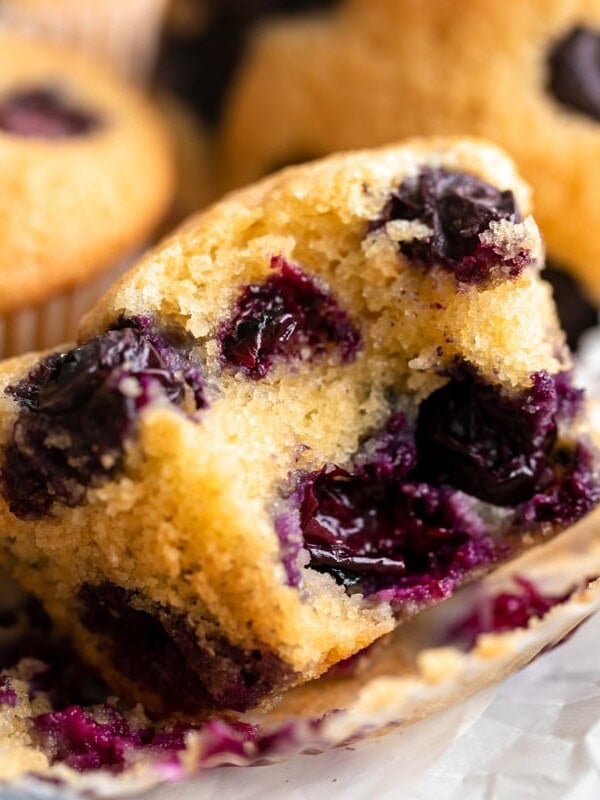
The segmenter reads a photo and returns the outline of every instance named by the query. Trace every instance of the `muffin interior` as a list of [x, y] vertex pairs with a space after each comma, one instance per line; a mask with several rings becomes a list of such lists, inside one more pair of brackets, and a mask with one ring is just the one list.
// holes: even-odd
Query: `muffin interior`
[[[587, 437], [581, 395], [570, 383], [568, 358], [547, 287], [538, 277], [542, 248], [521, 187], [502, 163], [476, 164], [469, 149], [423, 155], [416, 147], [371, 160], [356, 156], [293, 170], [227, 200], [181, 230], [111, 292], [82, 327], [81, 344], [6, 379], [8, 408], [3, 493], [17, 534], [5, 543], [29, 588], [41, 594], [64, 624], [76, 627], [83, 651], [122, 689], [155, 707], [252, 706], [271, 693], [319, 674], [427, 606], [449, 597], [459, 586], [578, 519], [598, 501], [595, 452]], [[148, 629], [164, 644], [163, 682], [145, 681], [137, 669], [136, 631]], [[191, 672], [186, 700], [170, 691], [181, 657]], [[43, 533], [35, 541], [26, 534], [30, 524]], [[57, 533], [67, 526], [68, 548]], [[65, 596], [51, 596], [53, 581]]]

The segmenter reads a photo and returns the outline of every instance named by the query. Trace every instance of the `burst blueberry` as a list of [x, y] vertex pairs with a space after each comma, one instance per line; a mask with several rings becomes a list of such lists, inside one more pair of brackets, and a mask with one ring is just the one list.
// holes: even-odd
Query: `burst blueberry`
[[438, 265], [453, 273], [461, 284], [482, 284], [494, 277], [516, 278], [532, 258], [526, 250], [516, 254], [501, 253], [496, 246], [484, 241], [481, 236], [491, 229], [492, 223], [506, 220], [515, 223], [521, 220], [514, 194], [508, 190], [500, 190], [473, 175], [444, 169], [426, 167], [413, 177], [406, 179], [390, 197], [380, 217], [370, 224], [369, 231], [377, 231], [393, 220], [419, 221], [431, 230], [424, 238], [409, 239], [400, 243], [400, 250], [409, 260], [427, 267]]
[[354, 358], [360, 345], [360, 333], [329, 290], [294, 265], [290, 264], [280, 255], [271, 260], [272, 273], [264, 282], [246, 286], [238, 300], [232, 317], [223, 327], [221, 333], [221, 350], [223, 362], [239, 369], [249, 378], [256, 379], [265, 378], [275, 361], [297, 359], [308, 353], [313, 357], [324, 353], [330, 345], [338, 347], [343, 361], [348, 362]]
[[581, 392], [573, 388], [564, 376], [551, 376], [544, 372], [533, 375], [531, 388], [512, 396], [505, 395], [496, 387], [480, 381], [472, 371], [462, 369], [443, 387], [428, 397], [420, 407], [416, 433], [420, 470], [436, 483], [449, 484], [487, 502], [504, 506], [515, 506], [530, 499], [537, 492], [542, 492], [552, 484], [555, 475], [552, 455], [557, 439], [558, 421], [562, 416], [572, 417], [581, 403]]
[[510, 543], [491, 537], [489, 527], [474, 511], [472, 498], [513, 509], [509, 527], [528, 529], [559, 521], [563, 526], [578, 520], [598, 502], [599, 491], [590, 452], [580, 443], [561, 443], [558, 438], [559, 423], [571, 421], [581, 408], [582, 393], [572, 385], [569, 373], [551, 376], [542, 371], [531, 376], [531, 388], [507, 396], [463, 364], [445, 386], [433, 393], [421, 404], [415, 425], [410, 425], [403, 414], [392, 415], [384, 429], [365, 441], [349, 466], [328, 465], [304, 478], [298, 495], [301, 535], [313, 569], [328, 572], [349, 590], [388, 600], [397, 606], [408, 601], [441, 600], [472, 575], [510, 553]]
[[2, 475], [2, 491], [14, 514], [25, 519], [34, 519], [49, 513], [54, 502], [75, 506], [84, 502], [87, 487], [117, 473], [123, 465], [124, 447], [142, 408], [161, 398], [175, 406], [181, 406], [187, 391], [192, 395], [192, 403], [198, 410], [206, 405], [202, 372], [192, 353], [193, 341], [180, 329], [172, 327], [156, 329], [148, 318], [137, 318], [122, 322], [115, 328], [68, 352], [52, 354], [37, 365], [23, 381], [6, 389], [21, 408], [5, 453]]
[[440, 489], [413, 479], [416, 463], [416, 447], [404, 414], [393, 416], [380, 434], [366, 441], [350, 468], [330, 466], [307, 477], [301, 492], [300, 512], [302, 533], [312, 569], [329, 572], [348, 588], [357, 587], [370, 594], [392, 586], [413, 587], [421, 581], [443, 580], [455, 571], [465, 552], [475, 540], [481, 540], [482, 562], [493, 557], [493, 548], [484, 533], [484, 525], [453, 489]]

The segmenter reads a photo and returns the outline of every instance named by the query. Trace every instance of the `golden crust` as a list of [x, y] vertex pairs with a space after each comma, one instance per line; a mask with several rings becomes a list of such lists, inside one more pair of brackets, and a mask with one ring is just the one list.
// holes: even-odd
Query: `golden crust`
[[508, 12], [501, 0], [464, 0], [457, 15], [454, 0], [433, 0], [425, 5], [419, 0], [347, 0], [335, 13], [268, 24], [259, 29], [237, 74], [223, 126], [222, 159], [226, 186], [239, 185], [271, 170], [274, 165], [349, 148], [379, 145], [409, 135], [467, 134], [488, 137], [507, 148], [534, 189], [536, 214], [554, 260], [572, 269], [596, 298], [600, 299], [600, 253], [597, 242], [600, 135], [597, 121], [562, 106], [547, 92], [547, 56], [552, 44], [578, 24], [600, 29], [600, 1], [591, 0], [526, 0]]
[[40, 302], [56, 292], [75, 286], [112, 265], [142, 243], [167, 210], [173, 187], [173, 164], [168, 136], [156, 111], [140, 94], [116, 80], [111, 74], [68, 49], [27, 40], [0, 31], [3, 65], [0, 77], [0, 96], [18, 89], [54, 85], [65, 87], [72, 101], [101, 118], [101, 127], [89, 134], [57, 141], [20, 138], [0, 131], [0, 172], [3, 188], [0, 204], [0, 311], [4, 312]]

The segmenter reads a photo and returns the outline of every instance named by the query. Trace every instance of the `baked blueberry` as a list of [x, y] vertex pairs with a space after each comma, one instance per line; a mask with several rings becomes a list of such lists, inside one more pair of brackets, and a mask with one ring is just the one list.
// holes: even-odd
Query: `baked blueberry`
[[500, 191], [473, 175], [448, 170], [428, 168], [403, 182], [391, 196], [381, 216], [371, 226], [371, 230], [376, 230], [395, 220], [418, 221], [428, 229], [427, 235], [401, 241], [399, 245], [401, 251], [409, 260], [427, 267], [437, 264], [453, 272], [460, 283], [480, 283], [495, 279], [495, 269], [500, 276], [517, 277], [530, 258], [526, 250], [503, 252], [503, 248], [484, 236], [493, 232], [494, 224], [503, 220], [514, 223], [521, 221], [514, 197], [510, 191]]
[[281, 257], [273, 257], [271, 264], [274, 274], [261, 283], [249, 285], [243, 289], [232, 317], [223, 327], [221, 334], [221, 350], [224, 363], [240, 369], [250, 378], [265, 378], [274, 360], [304, 358], [317, 355], [330, 344], [339, 348], [341, 358], [346, 361], [354, 357], [360, 344], [359, 332], [328, 290]]
[[92, 132], [100, 123], [96, 116], [67, 101], [60, 93], [52, 89], [34, 88], [14, 92], [0, 100], [0, 130], [19, 136], [46, 139], [56, 139], [79, 136]]
[[120, 321], [117, 327], [69, 351], [52, 354], [37, 364], [25, 379], [4, 389], [23, 408], [14, 424], [11, 440], [7, 446], [3, 474], [3, 490], [13, 513], [23, 518], [34, 519], [49, 513], [54, 502], [74, 506], [84, 501], [86, 487], [113, 476], [121, 469], [126, 444], [140, 411], [149, 403], [164, 400], [177, 407], [182, 407], [188, 389], [194, 411], [206, 406], [201, 367], [189, 356], [192, 343], [186, 333], [173, 327], [156, 328], [150, 318], [138, 318]]

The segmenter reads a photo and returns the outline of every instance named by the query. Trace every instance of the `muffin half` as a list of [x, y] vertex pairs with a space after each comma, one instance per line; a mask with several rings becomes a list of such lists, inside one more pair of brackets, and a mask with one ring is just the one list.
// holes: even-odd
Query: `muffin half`
[[116, 285], [81, 325], [78, 345], [45, 355], [31, 355], [3, 365], [1, 557], [115, 688], [153, 711], [254, 707], [280, 691], [316, 677], [408, 619], [524, 550], [557, 534], [590, 510], [600, 498], [595, 449], [581, 392], [570, 384], [569, 360], [547, 285], [538, 277], [544, 250], [529, 208], [529, 193], [506, 156], [489, 144], [468, 140], [435, 140], [340, 156], [292, 169], [232, 195], [186, 224]]

